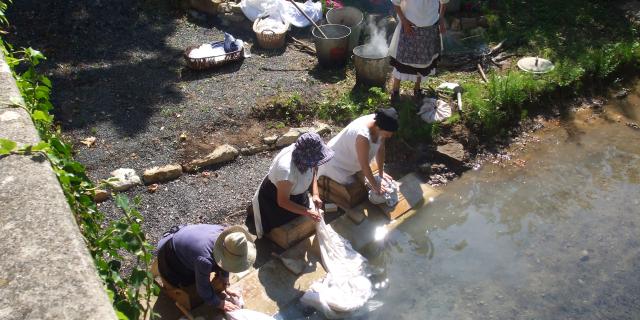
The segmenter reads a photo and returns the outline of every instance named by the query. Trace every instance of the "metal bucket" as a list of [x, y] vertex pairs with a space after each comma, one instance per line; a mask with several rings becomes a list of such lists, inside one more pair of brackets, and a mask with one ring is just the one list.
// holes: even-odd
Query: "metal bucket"
[[352, 30], [348, 27], [343, 25], [328, 24], [319, 26], [328, 38], [324, 38], [317, 28], [314, 27], [312, 33], [313, 34], [317, 57], [320, 64], [325, 67], [341, 67], [345, 65], [349, 54], [348, 48], [349, 42], [349, 36]]
[[365, 53], [368, 46], [366, 45], [361, 45], [353, 48], [354, 62], [356, 73], [356, 82], [372, 86], [378, 86], [384, 88], [391, 68], [389, 64], [389, 55], [382, 55], [372, 56]]
[[328, 11], [326, 15], [327, 22], [330, 24], [336, 24], [348, 26], [351, 30], [351, 34], [349, 38], [349, 45], [348, 52], [350, 52], [359, 44], [361, 32], [363, 28], [364, 22], [364, 14], [358, 9], [354, 7], [347, 6], [340, 8], [333, 8]]

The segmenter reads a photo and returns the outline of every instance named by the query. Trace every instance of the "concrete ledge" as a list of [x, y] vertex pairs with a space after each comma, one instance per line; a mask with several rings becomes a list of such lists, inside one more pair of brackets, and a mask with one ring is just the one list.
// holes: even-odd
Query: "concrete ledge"
[[[0, 158], [0, 302], [0, 319], [116, 319], [115, 313], [107, 296], [65, 197], [50, 164], [43, 157], [12, 155]], [[23, 144], [34, 144], [40, 140], [28, 114], [23, 109], [10, 107], [10, 97], [19, 93], [10, 74], [0, 69], [0, 138], [10, 139]], [[0, 68], [4, 63], [4, 58], [0, 52]]]

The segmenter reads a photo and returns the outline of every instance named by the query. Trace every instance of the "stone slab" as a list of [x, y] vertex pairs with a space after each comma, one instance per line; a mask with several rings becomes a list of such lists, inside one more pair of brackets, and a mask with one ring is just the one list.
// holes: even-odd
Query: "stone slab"
[[12, 155], [0, 159], [0, 302], [0, 319], [116, 319], [113, 309], [95, 269], [94, 263], [90, 256], [65, 197], [49, 164], [44, 158]]
[[[312, 283], [324, 277], [326, 272], [322, 265], [319, 250], [315, 236], [311, 236], [282, 253], [281, 257], [298, 261], [303, 260], [308, 264], [302, 274], [296, 275], [287, 269], [279, 259], [273, 259], [232, 285], [232, 289], [242, 291], [247, 308], [272, 315], [297, 302], [303, 293], [310, 287]], [[416, 210], [410, 210], [400, 217], [391, 221], [384, 212], [377, 206], [366, 201], [350, 210], [367, 213], [366, 218], [356, 225], [347, 214], [340, 216], [330, 224], [335, 231], [351, 242], [353, 248], [367, 255], [367, 250], [374, 250], [381, 247], [376, 245], [376, 233], [381, 231], [388, 232], [397, 227], [408, 218], [415, 214]], [[407, 192], [408, 201], [421, 205], [425, 205], [441, 192], [423, 183], [415, 189], [415, 177], [406, 176], [399, 180], [408, 184], [404, 187], [412, 186], [411, 190], [426, 190], [425, 194]], [[203, 313], [200, 307], [194, 311], [194, 315]], [[213, 314], [204, 317], [204, 319], [215, 319]]]

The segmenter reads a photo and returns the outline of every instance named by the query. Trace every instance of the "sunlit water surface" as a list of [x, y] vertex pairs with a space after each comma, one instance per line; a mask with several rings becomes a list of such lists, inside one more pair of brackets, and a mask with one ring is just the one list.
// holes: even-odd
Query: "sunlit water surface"
[[[371, 265], [383, 271], [381, 279], [387, 278], [389, 286], [376, 294], [375, 300], [382, 302], [382, 306], [359, 318], [364, 319], [640, 319], [640, 130], [625, 126], [626, 122], [638, 121], [638, 89], [629, 99], [605, 107], [605, 114], [595, 117], [588, 111], [579, 113], [555, 126], [535, 134], [540, 142], [531, 144], [512, 161], [485, 165], [479, 170], [469, 172], [447, 186], [436, 200], [388, 235], [385, 249], [377, 257], [370, 257]], [[317, 314], [309, 315], [298, 307], [280, 316], [287, 319], [320, 318]]]

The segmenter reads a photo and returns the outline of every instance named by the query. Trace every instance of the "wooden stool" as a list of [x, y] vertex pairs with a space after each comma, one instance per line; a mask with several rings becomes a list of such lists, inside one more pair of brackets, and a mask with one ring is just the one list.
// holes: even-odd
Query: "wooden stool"
[[[192, 290], [186, 290], [182, 288], [178, 288], [172, 285], [167, 281], [163, 278], [159, 271], [157, 258], [155, 258], [152, 264], [151, 271], [157, 283], [161, 289], [171, 300], [175, 302], [176, 307], [180, 310], [187, 319], [192, 320], [194, 319], [190, 312], [192, 309], [198, 305], [197, 300], [199, 300], [199, 296], [197, 296], [197, 292], [188, 292]], [[193, 293], [195, 293], [195, 297], [192, 297]]]
[[[188, 320], [193, 320], [194, 318], [190, 312], [192, 309], [197, 307], [203, 303], [203, 302], [197, 292], [196, 286], [194, 285], [184, 288], [175, 287], [163, 278], [159, 271], [157, 257], [153, 261], [151, 268], [151, 272], [156, 282], [164, 293], [173, 301], [174, 301], [176, 306]], [[219, 293], [224, 290], [224, 286], [220, 280], [216, 277], [211, 276], [210, 281], [215, 293]]]

